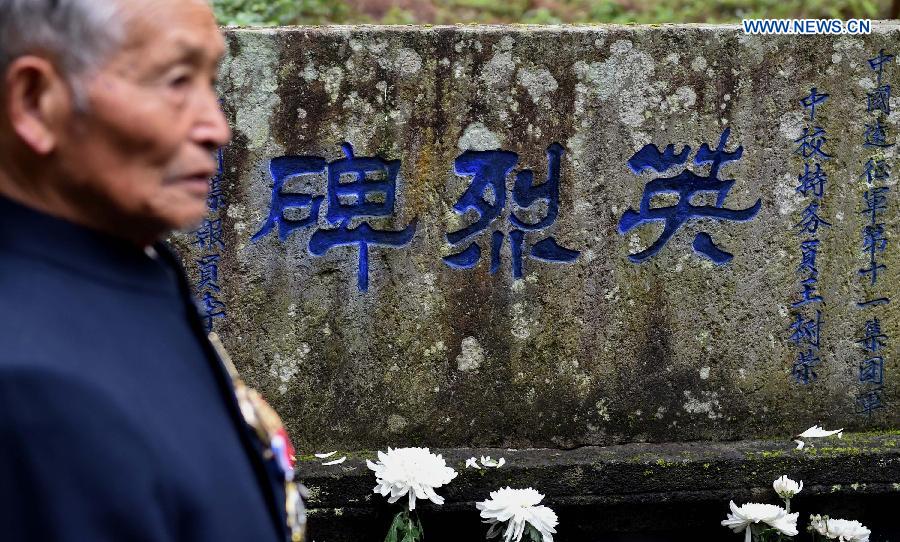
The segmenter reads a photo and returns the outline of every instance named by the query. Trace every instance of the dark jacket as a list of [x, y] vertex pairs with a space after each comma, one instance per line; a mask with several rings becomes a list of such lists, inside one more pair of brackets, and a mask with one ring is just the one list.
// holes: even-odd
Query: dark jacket
[[172, 254], [159, 245], [155, 259], [133, 245], [30, 210], [0, 197], [0, 540], [97, 542], [114, 541], [259, 542], [285, 540], [282, 495], [274, 466], [262, 459], [260, 443], [243, 422], [226, 373], [205, 336], [182, 271]]

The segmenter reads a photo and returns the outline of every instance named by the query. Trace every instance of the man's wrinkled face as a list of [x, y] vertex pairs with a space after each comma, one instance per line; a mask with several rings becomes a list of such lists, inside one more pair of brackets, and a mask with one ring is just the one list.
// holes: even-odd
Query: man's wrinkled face
[[222, 113], [214, 89], [214, 81], [224, 49], [224, 43], [210, 9], [203, 0], [121, 0], [125, 17], [125, 38], [121, 48], [101, 70], [87, 81], [88, 112], [73, 115], [73, 121], [60, 141], [58, 150], [65, 176], [71, 181], [73, 191], [94, 200], [86, 205], [98, 213], [109, 213], [109, 222], [152, 236], [192, 226], [201, 220], [207, 212], [208, 179], [216, 173], [215, 149], [226, 144], [230, 137], [230, 131]]

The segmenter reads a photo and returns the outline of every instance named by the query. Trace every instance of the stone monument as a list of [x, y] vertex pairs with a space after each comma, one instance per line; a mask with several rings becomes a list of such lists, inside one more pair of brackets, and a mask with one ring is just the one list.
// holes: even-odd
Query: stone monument
[[365, 453], [391, 446], [416, 445], [450, 449], [533, 448], [554, 451], [596, 446], [779, 439], [792, 450], [791, 437], [815, 423], [852, 431], [887, 431], [900, 427], [900, 195], [897, 190], [898, 100], [890, 90], [900, 79], [900, 26], [880, 22], [864, 36], [749, 36], [735, 26], [433, 27], [349, 27], [230, 30], [220, 92], [236, 137], [220, 154], [220, 175], [211, 181], [210, 216], [196, 231], [175, 238], [193, 278], [207, 326], [221, 334], [244, 374], [280, 410], [302, 454], [334, 449]]

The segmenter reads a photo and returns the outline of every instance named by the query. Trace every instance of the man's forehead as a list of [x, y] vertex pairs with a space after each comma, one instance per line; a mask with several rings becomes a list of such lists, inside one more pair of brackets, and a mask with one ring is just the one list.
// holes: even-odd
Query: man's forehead
[[195, 57], [199, 59], [206, 57], [218, 58], [225, 49], [211, 8], [205, 0], [115, 0], [120, 4], [125, 25], [124, 48], [128, 49], [139, 48], [162, 53], [158, 48], [162, 44], [169, 54], [174, 50], [178, 50], [180, 55]]

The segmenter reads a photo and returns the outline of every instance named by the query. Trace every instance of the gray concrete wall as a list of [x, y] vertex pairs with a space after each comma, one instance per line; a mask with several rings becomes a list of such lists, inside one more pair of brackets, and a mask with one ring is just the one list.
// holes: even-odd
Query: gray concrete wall
[[[221, 199], [213, 202], [208, 224], [176, 239], [209, 315], [250, 382], [261, 389], [285, 418], [301, 450], [383, 448], [389, 445], [563, 447], [642, 441], [718, 440], [792, 435], [814, 423], [857, 429], [897, 427], [900, 420], [900, 321], [897, 170], [884, 178], [862, 178], [870, 158], [896, 167], [896, 147], [865, 147], [867, 125], [881, 124], [890, 143], [900, 137], [897, 112], [877, 108], [878, 73], [867, 62], [880, 52], [900, 54], [900, 26], [881, 23], [867, 36], [748, 36], [735, 26], [435, 27], [354, 27], [230, 30], [220, 92], [236, 136], [222, 156]], [[671, 177], [670, 186], [714, 189], [690, 198], [706, 217], [691, 214], [655, 255], [637, 263], [628, 258], [652, 246], [665, 228], [662, 220], [626, 227], [652, 180]], [[396, 186], [396, 193], [369, 198], [369, 216], [354, 217], [352, 197], [328, 203], [329, 170], [336, 191], [353, 188], [341, 144], [350, 143], [359, 167], [379, 170], [366, 183]], [[873, 260], [863, 247], [865, 226], [881, 225], [886, 250], [876, 250], [877, 281], [858, 273]], [[478, 220], [478, 212], [453, 207], [467, 192], [486, 216], [481, 232], [456, 243], [446, 237]], [[792, 322], [820, 316], [818, 346], [790, 341]], [[821, 197], [796, 191], [805, 164], [828, 175]], [[821, 155], [796, 153], [803, 131], [818, 126], [826, 132]], [[489, 190], [470, 190], [479, 164], [502, 169]], [[865, 193], [888, 187], [883, 213], [863, 214]], [[867, 352], [858, 341], [877, 317], [884, 346]], [[812, 201], [825, 222], [814, 234], [797, 228]], [[815, 270], [801, 269], [802, 241], [817, 239]], [[881, 65], [882, 86], [900, 82], [896, 57]], [[811, 113], [800, 102], [814, 88], [830, 96]], [[807, 280], [823, 300], [795, 307]], [[275, 174], [320, 171], [289, 178], [273, 201]], [[653, 209], [676, 206], [677, 193], [652, 197]], [[457, 268], [473, 261], [471, 243], [480, 245], [480, 257], [472, 269]], [[492, 241], [503, 240], [492, 274]], [[891, 302], [859, 308], [857, 302], [882, 298]], [[361, 253], [368, 251], [368, 273], [360, 273]], [[695, 164], [698, 152], [719, 164]], [[558, 179], [558, 214], [550, 212]], [[881, 355], [884, 377], [871, 373]], [[557, 178], [550, 155], [560, 155]], [[288, 210], [272, 213], [273, 202]]]

